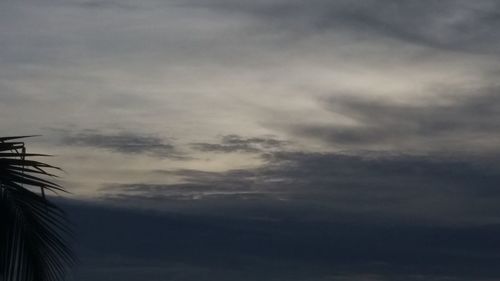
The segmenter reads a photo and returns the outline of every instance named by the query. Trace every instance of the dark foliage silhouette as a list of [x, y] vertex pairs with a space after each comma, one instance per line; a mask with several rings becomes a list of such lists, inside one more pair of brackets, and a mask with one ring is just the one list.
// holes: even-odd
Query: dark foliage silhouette
[[56, 176], [47, 171], [60, 169], [58, 168], [30, 158], [47, 155], [26, 153], [25, 143], [18, 140], [28, 136], [0, 137], [0, 281], [55, 281], [63, 279], [68, 268], [74, 263], [74, 259], [69, 242], [71, 235], [71, 229], [63, 211], [48, 200], [45, 195], [45, 191], [60, 192], [66, 192], [63, 187], [50, 180]]

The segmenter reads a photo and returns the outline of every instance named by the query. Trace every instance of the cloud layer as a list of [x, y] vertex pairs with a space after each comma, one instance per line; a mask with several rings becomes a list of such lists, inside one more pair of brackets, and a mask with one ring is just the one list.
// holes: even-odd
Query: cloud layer
[[337, 145], [353, 149], [364, 149], [375, 148], [395, 151], [446, 152], [462, 153], [471, 152], [479, 153], [496, 151], [498, 135], [496, 130], [500, 115], [499, 88], [474, 89], [474, 95], [469, 95], [456, 91], [446, 90], [447, 96], [417, 103], [394, 102], [371, 99], [354, 98], [347, 96], [328, 99], [325, 103], [325, 107], [333, 113], [341, 115], [351, 120], [352, 124], [340, 126], [330, 125], [304, 124], [291, 125], [291, 130], [295, 133], [302, 136], [321, 139], [333, 145]]
[[293, 0], [251, 1], [215, 1], [187, 1], [193, 5], [226, 12], [237, 12], [251, 15], [267, 21], [269, 24], [308, 35], [333, 31], [348, 31], [363, 36], [371, 35], [384, 37], [434, 48], [458, 51], [485, 52], [498, 52], [498, 42], [493, 39], [496, 26], [500, 24], [498, 16], [496, 12], [499, 7], [495, 1], [484, 1], [472, 3], [468, 1], [410, 1], [404, 2], [388, 0], [384, 1], [375, 1], [369, 0], [353, 2], [349, 1], [333, 1], [315, 0], [306, 2]]
[[[228, 206], [260, 206], [277, 204], [312, 210], [311, 216], [324, 219], [341, 213], [348, 214], [360, 214], [377, 218], [418, 221], [442, 224], [487, 224], [499, 221], [499, 211], [496, 202], [500, 194], [495, 186], [500, 178], [500, 172], [494, 165], [498, 158], [461, 158], [446, 156], [437, 157], [375, 154], [360, 156], [342, 154], [300, 153], [283, 153], [267, 154], [268, 164], [255, 169], [235, 170], [224, 172], [205, 172], [192, 170], [155, 171], [165, 176], [180, 178], [178, 183], [166, 184], [131, 183], [108, 186], [101, 191], [107, 198], [119, 204], [134, 205], [141, 207], [174, 210], [178, 207], [186, 211], [182, 206], [185, 200], [193, 200], [194, 206], [212, 208], [216, 212], [219, 207], [223, 209]], [[272, 217], [272, 212], [266, 215]]]
[[161, 138], [152, 136], [129, 133], [105, 134], [90, 130], [90, 131], [70, 135], [66, 134], [61, 141], [64, 145], [75, 146], [84, 146], [92, 148], [100, 148], [122, 153], [127, 154], [144, 154], [159, 157], [175, 157], [174, 146], [171, 144], [165, 143]]
[[103, 0], [0, 1], [0, 126], [5, 135], [46, 135], [30, 142], [30, 151], [60, 155], [51, 159], [69, 173], [60, 181], [72, 190], [74, 199], [95, 202], [87, 206], [65, 202], [81, 226], [86, 260], [76, 280], [107, 280], [110, 275], [128, 280], [214, 280], [232, 280], [247, 276], [249, 280], [484, 280], [499, 278], [496, 236], [499, 214], [497, 126], [500, 120], [500, 100], [498, 96], [500, 5], [495, 1], [427, 1], [365, 0], [359, 1], [241, 0], [125, 1]]
[[221, 152], [225, 153], [236, 152], [244, 152], [253, 153], [270, 151], [283, 150], [288, 143], [288, 142], [281, 140], [276, 139], [272, 137], [261, 137], [243, 138], [237, 135], [227, 135], [221, 138], [220, 143], [195, 143], [191, 144], [192, 148], [205, 152]]

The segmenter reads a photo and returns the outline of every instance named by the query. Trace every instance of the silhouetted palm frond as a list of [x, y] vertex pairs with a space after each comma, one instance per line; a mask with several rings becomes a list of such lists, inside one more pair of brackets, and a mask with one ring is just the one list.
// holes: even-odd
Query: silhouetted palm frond
[[41, 162], [27, 159], [34, 156], [48, 156], [37, 154], [27, 154], [24, 143], [17, 140], [28, 136], [21, 136], [17, 137], [6, 137], [0, 138], [0, 281], [53, 281], [62, 280], [69, 266], [73, 265], [74, 259], [71, 249], [68, 245], [68, 239], [72, 234], [64, 212], [45, 198], [45, 190], [54, 192], [65, 191], [63, 187], [51, 181], [50, 177], [56, 177], [46, 171], [58, 168]]

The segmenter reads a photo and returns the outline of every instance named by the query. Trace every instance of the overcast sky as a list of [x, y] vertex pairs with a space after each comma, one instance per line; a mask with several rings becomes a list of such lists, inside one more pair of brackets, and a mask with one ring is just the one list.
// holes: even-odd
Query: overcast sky
[[74, 275], [76, 280], [133, 280], [497, 280], [500, 276], [496, 266], [500, 261], [500, 152], [499, 148], [500, 130], [500, 2], [492, 0], [403, 0], [307, 0], [87, 0], [4, 0], [0, 2], [0, 126], [4, 135], [43, 135], [28, 141], [30, 151], [55, 154], [49, 161], [66, 169], [61, 181], [73, 193], [59, 198], [79, 227], [82, 262]]

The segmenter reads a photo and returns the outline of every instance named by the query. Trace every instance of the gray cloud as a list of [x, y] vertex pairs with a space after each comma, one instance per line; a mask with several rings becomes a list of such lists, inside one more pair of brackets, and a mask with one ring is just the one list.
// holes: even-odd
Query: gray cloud
[[415, 103], [400, 103], [364, 98], [352, 98], [347, 96], [334, 98], [324, 101], [325, 107], [330, 111], [350, 119], [355, 124], [342, 126], [334, 125], [299, 124], [291, 126], [291, 131], [296, 134], [302, 136], [321, 139], [332, 144], [351, 149], [372, 147], [372, 148], [395, 149], [414, 151], [439, 151], [488, 152], [496, 149], [496, 141], [499, 136], [497, 128], [500, 121], [500, 100], [498, 87], [478, 89], [474, 94], [466, 95], [461, 94], [459, 89], [452, 96], [451, 92], [443, 97], [423, 101], [419, 104]]
[[281, 0], [265, 1], [234, 1], [215, 0], [211, 1], [189, 1], [191, 5], [222, 11], [248, 14], [256, 17], [280, 28], [302, 33], [306, 35], [331, 31], [350, 31], [360, 37], [374, 35], [403, 41], [414, 44], [435, 48], [476, 52], [499, 52], [500, 42], [494, 34], [500, 25], [500, 7], [496, 1], [478, 1], [473, 3], [469, 1], [423, 1], [413, 0], [404, 2], [391, 0], [337, 1], [314, 0], [305, 2], [296, 0], [288, 1]]
[[78, 133], [70, 133], [62, 137], [61, 142], [66, 145], [92, 147], [105, 149], [116, 152], [127, 154], [145, 154], [150, 156], [179, 158], [180, 156], [176, 151], [173, 145], [165, 142], [164, 140], [158, 137], [127, 132], [106, 134], [95, 130], [85, 130]]
[[91, 0], [87, 1], [79, 1], [74, 3], [76, 6], [89, 9], [97, 9], [95, 10], [102, 9], [129, 9], [133, 10], [139, 7], [134, 5], [127, 3], [129, 1], [120, 1], [100, 0]]
[[[344, 72], [379, 69], [387, 60], [400, 66], [410, 63], [406, 59], [414, 55], [426, 62], [425, 70], [417, 69], [413, 73], [439, 69], [445, 59], [434, 52], [411, 52], [393, 38], [416, 44], [481, 52], [494, 51], [497, 47], [497, 4], [492, 1], [407, 1], [403, 4], [398, 1], [269, 1], [129, 1], [72, 1], [70, 6], [58, 1], [46, 0], [43, 4], [8, 2], [0, 3], [3, 45], [0, 49], [0, 89], [3, 93], [0, 99], [10, 106], [2, 107], [3, 116], [16, 116], [15, 106], [26, 108], [25, 113], [37, 118], [14, 118], [19, 122], [38, 128], [40, 123], [71, 121], [88, 128], [88, 124], [117, 120], [129, 126], [141, 127], [145, 124], [162, 128], [158, 119], [163, 119], [166, 127], [174, 127], [178, 124], [190, 124], [202, 139], [217, 134], [242, 133], [243, 127], [256, 132], [269, 119], [285, 119], [298, 108], [289, 105], [285, 94], [276, 94], [277, 87], [293, 96], [312, 97], [312, 92], [333, 90], [337, 82], [327, 83], [327, 90], [320, 86], [324, 81], [303, 76], [300, 69], [310, 70], [311, 77], [343, 76]], [[454, 56], [453, 61], [481, 77], [486, 69], [482, 61], [466, 61]], [[221, 132], [216, 129], [227, 118], [225, 111], [233, 107], [227, 114], [240, 116], [234, 120], [250, 120], [244, 125], [230, 123], [232, 127]], [[251, 103], [245, 102], [255, 86], [262, 90]], [[220, 97], [238, 91], [234, 106], [228, 106], [229, 99]], [[144, 8], [124, 11], [121, 5], [137, 5]], [[53, 114], [50, 110], [56, 103], [61, 115]], [[299, 112], [297, 118], [315, 116], [314, 112], [306, 114]], [[280, 103], [284, 114], [279, 114], [280, 109], [268, 105]], [[228, 78], [235, 83], [230, 87], [225, 86]], [[107, 7], [94, 13], [92, 7]], [[262, 112], [261, 107], [268, 107], [268, 112]], [[181, 134], [187, 130], [179, 129], [176, 133]], [[348, 75], [347, 82], [355, 79]], [[220, 93], [212, 97], [211, 91]]]
[[249, 153], [266, 152], [283, 149], [289, 142], [281, 140], [271, 137], [258, 137], [246, 138], [236, 135], [227, 135], [222, 137], [220, 143], [194, 143], [190, 145], [195, 149], [206, 152], [221, 152], [225, 153], [236, 152], [247, 152]]

